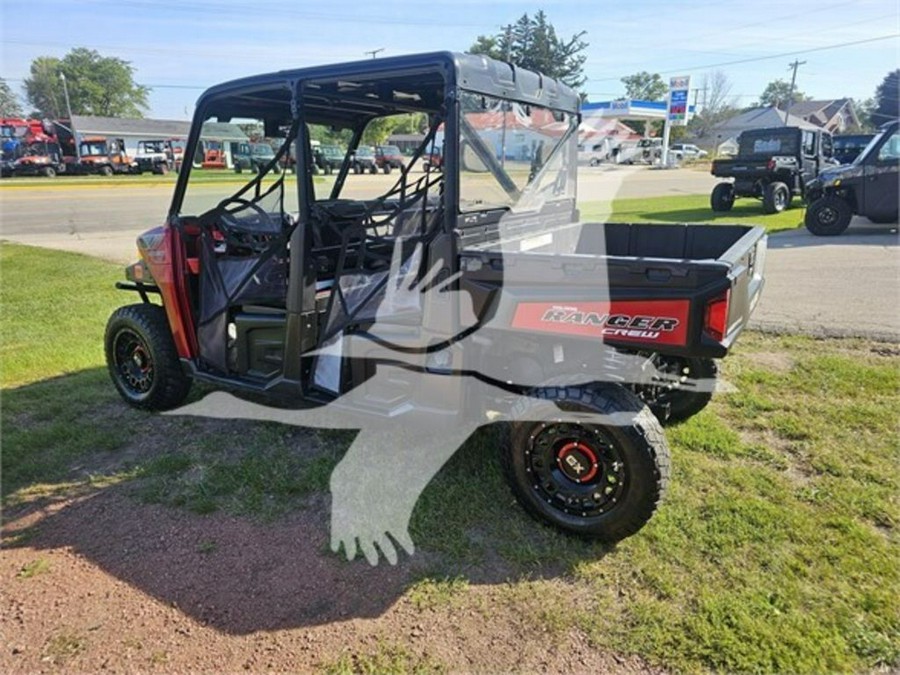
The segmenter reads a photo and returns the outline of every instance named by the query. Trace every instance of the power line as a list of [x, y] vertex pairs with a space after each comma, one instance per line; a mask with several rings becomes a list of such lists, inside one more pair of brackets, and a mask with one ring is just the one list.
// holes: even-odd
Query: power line
[[[900, 33], [848, 42], [840, 43], [812, 48], [781, 53], [704, 65], [700, 66], [681, 67], [666, 71], [660, 71], [660, 75], [695, 71], [774, 59], [800, 55], [857, 45], [898, 38]], [[593, 82], [616, 81], [620, 78], [605, 78], [595, 79], [587, 78]]]

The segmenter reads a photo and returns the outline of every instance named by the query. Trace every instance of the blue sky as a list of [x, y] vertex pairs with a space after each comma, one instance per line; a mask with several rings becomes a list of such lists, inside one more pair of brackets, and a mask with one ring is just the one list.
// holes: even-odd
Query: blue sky
[[[383, 48], [383, 56], [443, 49], [464, 51], [479, 34], [493, 33], [524, 14], [543, 9], [562, 37], [585, 29], [588, 43], [585, 88], [591, 101], [609, 100], [625, 92], [618, 78], [642, 70], [699, 78], [716, 68], [727, 74], [739, 105], [750, 105], [772, 78], [789, 79], [788, 63], [796, 58], [807, 61], [798, 71], [798, 89], [817, 98], [870, 97], [887, 72], [899, 66], [900, 3], [894, 0], [726, 0], [591, 2], [548, 0], [538, 3], [509, 0], [344, 1], [331, 3], [288, 0], [241, 2], [230, 0], [42, 0], [29, 10], [20, 2], [2, 0], [2, 51], [0, 73], [18, 93], [34, 56], [63, 56], [71, 47], [82, 46], [132, 62], [138, 82], [151, 87], [149, 117], [188, 119], [201, 90], [218, 82], [260, 72], [366, 58], [365, 51]], [[894, 37], [841, 47], [832, 46], [890, 36]], [[44, 18], [35, 23], [34, 11]]]

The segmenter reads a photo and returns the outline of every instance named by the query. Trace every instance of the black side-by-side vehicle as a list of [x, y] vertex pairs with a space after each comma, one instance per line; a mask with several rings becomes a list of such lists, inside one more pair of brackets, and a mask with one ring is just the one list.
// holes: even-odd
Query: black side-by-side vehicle
[[811, 233], [821, 236], [832, 236], [841, 234], [849, 225], [853, 215], [865, 216], [873, 223], [898, 223], [898, 192], [900, 188], [900, 134], [897, 120], [884, 124], [851, 164], [829, 169], [809, 184], [807, 197], [809, 202], [805, 217], [805, 225]]
[[710, 202], [713, 211], [721, 212], [730, 211], [737, 197], [753, 197], [762, 201], [764, 213], [778, 213], [789, 207], [794, 197], [805, 198], [808, 183], [827, 167], [834, 165], [832, 136], [828, 131], [785, 126], [781, 127], [746, 130], [738, 138], [738, 153], [735, 157], [713, 160], [711, 171], [713, 176], [734, 180], [717, 184], [711, 193]]
[[[374, 359], [351, 345], [421, 345], [396, 351], [396, 374], [385, 391], [366, 391], [362, 414], [390, 420], [399, 428], [415, 415], [437, 429], [465, 418], [485, 425], [500, 418], [511, 425], [501, 460], [515, 495], [530, 513], [567, 531], [612, 542], [635, 533], [648, 521], [664, 494], [669, 478], [669, 451], [660, 422], [688, 419], [710, 402], [716, 379], [715, 359], [724, 357], [745, 327], [762, 291], [766, 238], [761, 227], [581, 222], [576, 204], [577, 143], [580, 120], [578, 93], [553, 79], [480, 56], [440, 52], [289, 70], [228, 82], [208, 90], [199, 101], [185, 155], [194, 156], [206, 120], [236, 124], [252, 118], [278, 146], [273, 159], [240, 190], [210, 202], [208, 185], [195, 186], [190, 165], [180, 174], [166, 223], [138, 238], [141, 261], [129, 267], [121, 288], [137, 292], [144, 301], [118, 309], [108, 323], [105, 346], [110, 375], [121, 396], [132, 406], [156, 411], [181, 405], [193, 381], [325, 407], [372, 383], [390, 357]], [[382, 181], [346, 181], [367, 125], [384, 116], [423, 112], [429, 121], [426, 137], [389, 188], [366, 194]], [[348, 130], [351, 140], [332, 183], [314, 177], [310, 124]], [[391, 300], [393, 260], [428, 287], [401, 306]], [[317, 353], [347, 335], [355, 338], [338, 367], [326, 372]], [[443, 171], [411, 172], [412, 165], [439, 146]], [[501, 154], [496, 120], [506, 113], [517, 120]], [[296, 158], [297, 176], [273, 173], [290, 146]], [[542, 421], [520, 415], [522, 400], [550, 407]], [[560, 410], [597, 414], [597, 421], [556, 422]], [[492, 399], [470, 395], [474, 390], [495, 392]]]

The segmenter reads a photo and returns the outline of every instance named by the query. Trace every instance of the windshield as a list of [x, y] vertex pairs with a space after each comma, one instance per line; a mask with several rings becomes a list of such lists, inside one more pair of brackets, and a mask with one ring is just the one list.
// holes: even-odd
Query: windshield
[[852, 163], [855, 165], [863, 162], [878, 144], [887, 132], [886, 129], [878, 132], [871, 139], [865, 147], [857, 156]]
[[321, 153], [325, 156], [331, 158], [338, 159], [342, 160], [345, 154], [344, 150], [337, 146], [322, 145], [320, 148]]
[[575, 199], [575, 171], [577, 152], [577, 115], [467, 92], [461, 94], [462, 112], [460, 142], [460, 210], [464, 212], [501, 208], [517, 211], [539, 209], [549, 200]]
[[48, 144], [43, 142], [40, 142], [29, 145], [25, 152], [26, 155], [35, 156], [45, 156], [58, 151], [58, 147], [52, 144]]
[[250, 147], [251, 154], [259, 157], [270, 158], [274, 157], [274, 151], [270, 145], [261, 143], [253, 143]]
[[380, 151], [382, 155], [390, 156], [394, 156], [401, 155], [400, 149], [396, 146], [388, 145], [390, 146], [381, 146]]
[[139, 152], [150, 153], [163, 153], [165, 150], [164, 141], [143, 141], [137, 145]]
[[374, 158], [374, 149], [369, 146], [360, 146], [355, 153], [357, 157], [362, 158]]
[[[282, 211], [294, 214], [298, 209], [295, 181], [284, 177], [278, 164], [261, 174], [259, 169], [264, 169], [275, 156], [272, 144], [280, 148], [286, 139], [265, 137], [265, 124], [262, 118], [233, 117], [224, 122], [212, 117], [203, 123], [199, 140], [190, 160], [190, 173], [179, 214], [197, 216], [224, 202], [237, 198], [260, 202], [267, 211]], [[272, 142], [258, 142], [249, 140], [251, 136]], [[267, 199], [259, 200], [258, 196], [270, 191]], [[250, 156], [255, 157], [257, 166], [251, 167]]]
[[105, 141], [98, 141], [96, 142], [82, 142], [80, 146], [80, 154], [83, 156], [102, 156], [107, 154], [107, 146]]

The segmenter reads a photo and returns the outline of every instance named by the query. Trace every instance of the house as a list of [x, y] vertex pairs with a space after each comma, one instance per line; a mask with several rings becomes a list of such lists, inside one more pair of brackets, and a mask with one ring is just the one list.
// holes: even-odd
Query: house
[[102, 136], [110, 138], [122, 138], [125, 143], [126, 153], [132, 155], [136, 153], [138, 140], [164, 140], [172, 138], [186, 138], [190, 128], [190, 122], [184, 121], [137, 118], [138, 119], [73, 115], [72, 126], [79, 138], [87, 136]]
[[698, 139], [697, 143], [706, 149], [718, 150], [723, 144], [727, 149], [736, 146], [736, 140], [740, 133], [746, 130], [782, 126], [794, 126], [809, 129], [816, 129], [821, 128], [816, 125], [792, 114], [785, 115], [784, 111], [773, 106], [754, 108], [740, 113], [712, 127], [710, 133], [703, 139]]
[[846, 98], [839, 99], [802, 101], [791, 104], [789, 113], [819, 127], [827, 130], [834, 134], [840, 134], [860, 127], [860, 121], [856, 112], [852, 99]]

